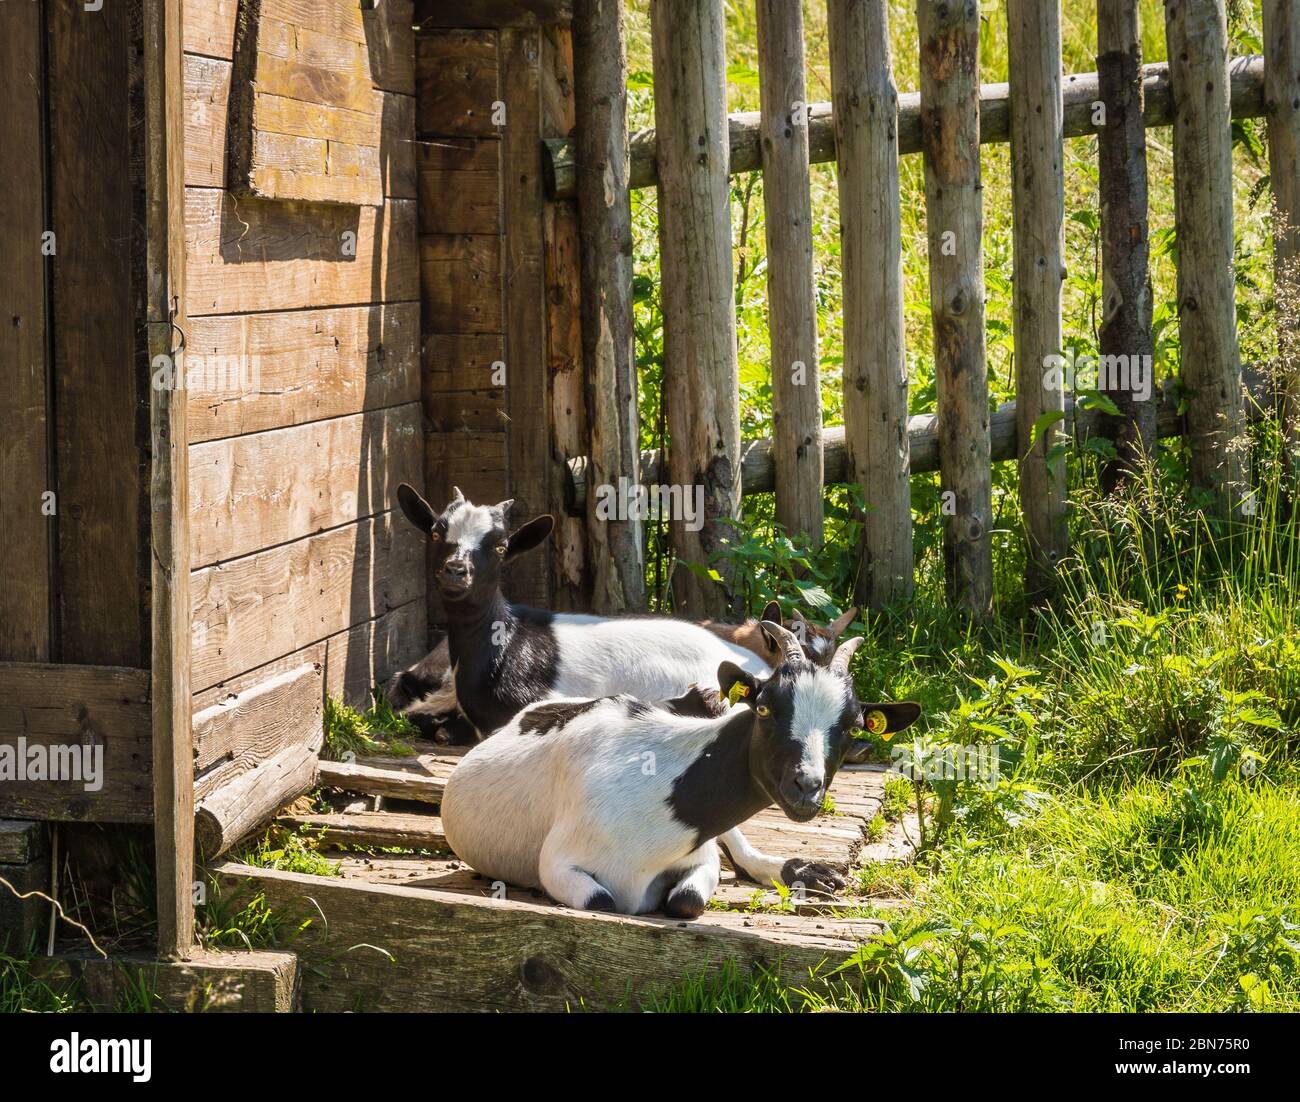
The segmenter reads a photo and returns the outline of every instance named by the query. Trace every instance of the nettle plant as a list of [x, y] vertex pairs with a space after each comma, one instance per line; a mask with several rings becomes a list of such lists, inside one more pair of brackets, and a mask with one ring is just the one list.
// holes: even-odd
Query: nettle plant
[[893, 765], [912, 781], [922, 848], [937, 843], [955, 821], [988, 826], [1015, 827], [1041, 804], [1045, 794], [1028, 781], [1051, 757], [1046, 747], [1039, 714], [1047, 703], [1047, 694], [1036, 683], [1040, 672], [994, 656], [995, 672], [986, 678], [966, 675], [977, 691], [970, 695], [960, 694], [956, 707], [939, 715], [929, 734], [893, 747]]

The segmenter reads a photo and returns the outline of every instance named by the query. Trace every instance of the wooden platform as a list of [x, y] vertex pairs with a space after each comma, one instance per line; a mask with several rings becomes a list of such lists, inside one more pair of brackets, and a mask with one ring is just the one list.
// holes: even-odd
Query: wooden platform
[[[881, 927], [880, 902], [855, 896], [852, 871], [864, 850], [867, 824], [880, 812], [885, 778], [880, 766], [849, 767], [838, 775], [830, 791], [834, 809], [806, 824], [794, 823], [772, 808], [744, 824], [751, 843], [772, 853], [828, 863], [849, 874], [850, 888], [840, 896], [794, 895], [738, 879], [728, 868], [707, 913], [691, 923], [654, 916], [629, 917], [578, 911], [556, 905], [540, 891], [486, 881], [447, 850], [436, 810], [442, 787], [464, 750], [419, 743], [411, 757], [360, 757], [348, 763], [322, 763], [322, 785], [333, 811], [290, 809], [276, 821], [315, 839], [322, 854], [337, 863], [338, 876], [310, 876], [226, 863], [217, 872], [227, 890], [261, 892], [269, 904], [309, 923], [289, 947], [302, 959], [304, 1009], [497, 1010], [635, 1007], [690, 974], [715, 971], [728, 961], [743, 971], [772, 968], [793, 987], [817, 986]], [[870, 852], [900, 852], [893, 838], [873, 845]]]

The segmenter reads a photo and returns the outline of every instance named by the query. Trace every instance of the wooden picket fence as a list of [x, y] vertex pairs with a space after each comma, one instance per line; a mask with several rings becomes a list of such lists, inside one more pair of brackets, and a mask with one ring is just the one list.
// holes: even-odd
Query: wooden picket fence
[[[656, 129], [627, 139], [624, 20], [620, 4], [578, 3], [573, 23], [577, 137], [546, 144], [547, 175], [554, 198], [577, 197], [581, 225], [583, 352], [589, 378], [590, 451], [569, 465], [569, 501], [585, 509], [594, 603], [599, 610], [636, 607], [644, 602], [644, 549], [639, 523], [598, 516], [593, 488], [629, 480], [705, 487], [706, 517], [700, 531], [670, 525], [677, 559], [706, 562], [739, 514], [742, 494], [774, 490], [778, 522], [820, 541], [824, 483], [861, 484], [867, 501], [857, 596], [870, 609], [908, 598], [914, 585], [910, 473], [937, 469], [946, 501], [943, 544], [949, 597], [976, 618], [988, 616], [993, 598], [991, 463], [1015, 458], [1028, 553], [1028, 594], [1045, 595], [1069, 539], [1063, 470], [1048, 454], [1071, 433], [1105, 432], [1119, 448], [1103, 479], [1113, 485], [1158, 436], [1188, 436], [1194, 484], [1214, 490], [1225, 513], [1239, 509], [1244, 493], [1241, 451], [1227, 445], [1242, 433], [1248, 414], [1234, 320], [1232, 120], [1267, 117], [1279, 276], [1296, 255], [1300, 192], [1300, 0], [1264, 0], [1265, 57], [1229, 57], [1225, 0], [1165, 0], [1169, 64], [1141, 65], [1136, 0], [1098, 0], [1098, 72], [1062, 75], [1060, 4], [1054, 0], [1006, 0], [1010, 85], [979, 83], [980, 5], [974, 0], [917, 0], [920, 92], [899, 95], [892, 71], [887, 0], [827, 0], [833, 100], [807, 105], [802, 4], [757, 0], [761, 110], [727, 117], [722, 0], [651, 0]], [[1065, 139], [1098, 134], [1104, 310], [1099, 353], [1134, 358], [1152, 353], [1144, 129], [1171, 125], [1173, 132], [1184, 414], [1159, 390], [1141, 402], [1129, 388], [1111, 388], [1121, 417], [1078, 416], [1043, 364], [1062, 348]], [[748, 170], [764, 173], [774, 437], [741, 443], [728, 177]], [[639, 453], [632, 304], [630, 187], [658, 186], [669, 455]], [[985, 344], [980, 143], [1011, 142], [1016, 399], [990, 414]], [[924, 157], [937, 413], [909, 419], [903, 313], [899, 157], [919, 152]], [[843, 429], [821, 425], [808, 165], [829, 160], [837, 164], [843, 291]], [[730, 612], [724, 587], [681, 569], [673, 581], [678, 607], [693, 616]], [[1277, 372], [1289, 382], [1289, 422], [1295, 427], [1297, 370], [1293, 362]], [[1294, 305], [1279, 298], [1278, 326], [1295, 327]]]

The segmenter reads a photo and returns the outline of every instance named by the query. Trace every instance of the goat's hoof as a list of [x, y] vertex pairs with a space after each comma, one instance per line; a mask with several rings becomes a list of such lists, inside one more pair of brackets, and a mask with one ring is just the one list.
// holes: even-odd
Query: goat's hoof
[[664, 913], [667, 917], [675, 919], [694, 919], [700, 917], [706, 909], [706, 902], [694, 888], [685, 888], [674, 892], [669, 896], [664, 906]]
[[845, 887], [846, 882], [842, 874], [832, 867], [821, 863], [790, 859], [782, 866], [782, 879], [785, 884], [792, 887], [799, 886], [808, 891], [831, 894]]
[[617, 909], [612, 894], [603, 888], [598, 888], [586, 901], [583, 909], [593, 911], [613, 912]]

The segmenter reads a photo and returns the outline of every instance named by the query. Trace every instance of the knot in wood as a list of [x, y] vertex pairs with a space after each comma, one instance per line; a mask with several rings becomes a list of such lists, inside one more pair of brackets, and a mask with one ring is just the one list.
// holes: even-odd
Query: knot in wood
[[529, 957], [522, 963], [520, 974], [522, 984], [530, 992], [541, 995], [554, 994], [563, 987], [563, 979], [559, 972], [543, 959], [539, 957]]

